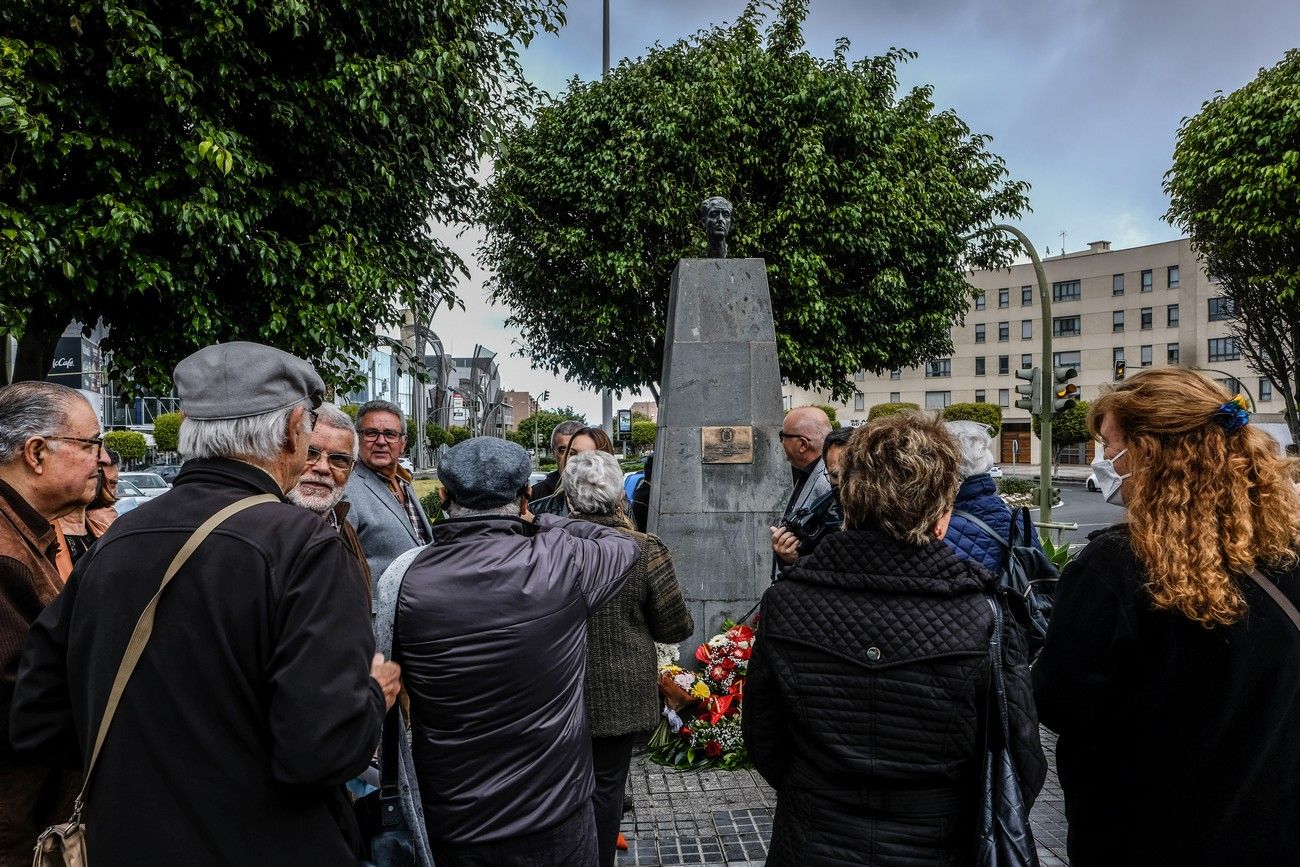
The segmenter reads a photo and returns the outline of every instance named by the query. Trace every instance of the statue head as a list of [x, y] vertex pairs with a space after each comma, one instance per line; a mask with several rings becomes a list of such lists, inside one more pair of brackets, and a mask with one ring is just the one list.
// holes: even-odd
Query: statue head
[[698, 220], [705, 233], [708, 245], [708, 258], [726, 258], [726, 241], [732, 224], [733, 208], [729, 201], [719, 196], [706, 198], [700, 205], [698, 211]]

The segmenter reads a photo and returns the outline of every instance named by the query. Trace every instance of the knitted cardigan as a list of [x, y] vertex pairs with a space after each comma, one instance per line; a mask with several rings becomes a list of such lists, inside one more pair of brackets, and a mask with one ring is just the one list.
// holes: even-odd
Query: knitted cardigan
[[690, 636], [695, 627], [674, 572], [670, 551], [659, 538], [632, 530], [623, 515], [575, 515], [571, 517], [621, 529], [641, 542], [641, 553], [622, 590], [616, 597], [589, 617], [588, 626], [585, 689], [589, 726], [593, 737], [610, 737], [651, 730], [658, 724], [660, 710], [654, 642], [676, 643]]

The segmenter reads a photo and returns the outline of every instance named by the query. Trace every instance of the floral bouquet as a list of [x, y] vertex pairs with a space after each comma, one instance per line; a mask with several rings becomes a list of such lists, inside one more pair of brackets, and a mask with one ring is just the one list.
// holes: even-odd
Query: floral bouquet
[[649, 744], [651, 761], [682, 770], [717, 768], [729, 770], [751, 767], [741, 732], [741, 710], [744, 683], [755, 637], [752, 627], [726, 622], [725, 631], [698, 647], [694, 655], [700, 669], [690, 672], [661, 657], [660, 690], [665, 700], [664, 718]]

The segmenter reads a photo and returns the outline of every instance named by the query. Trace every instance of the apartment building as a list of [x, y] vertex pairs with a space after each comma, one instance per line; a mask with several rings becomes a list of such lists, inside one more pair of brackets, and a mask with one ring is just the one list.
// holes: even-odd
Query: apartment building
[[[1187, 239], [1113, 251], [1108, 241], [1092, 242], [1088, 250], [1049, 258], [1043, 262], [1051, 295], [1054, 365], [1076, 367], [1082, 399], [1095, 400], [1103, 385], [1113, 383], [1116, 362], [1124, 360], [1127, 376], [1149, 367], [1177, 365], [1201, 370], [1255, 402], [1259, 421], [1282, 421], [1283, 405], [1269, 381], [1250, 368], [1229, 332], [1231, 306], [1195, 256]], [[1041, 353], [1041, 307], [1032, 263], [1001, 270], [974, 272], [967, 280], [976, 292], [963, 324], [952, 327], [953, 355], [878, 376], [861, 370], [853, 377], [857, 392], [842, 403], [833, 403], [828, 396], [785, 385], [782, 391], [787, 408], [812, 403], [834, 404], [841, 424], [860, 425], [874, 404], [903, 401], [937, 409], [959, 402], [991, 402], [1001, 407], [1004, 421], [999, 447], [1002, 464], [1038, 462], [1038, 439], [1031, 435], [1029, 412], [1015, 408], [1015, 369], [1039, 366]], [[1088, 463], [1095, 456], [1092, 443], [1062, 451], [1061, 463]]]

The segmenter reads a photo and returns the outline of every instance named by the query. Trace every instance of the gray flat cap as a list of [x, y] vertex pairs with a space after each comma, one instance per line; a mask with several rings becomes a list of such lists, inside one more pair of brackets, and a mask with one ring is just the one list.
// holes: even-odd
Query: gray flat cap
[[249, 417], [282, 410], [309, 399], [314, 409], [323, 399], [324, 383], [311, 364], [279, 349], [255, 343], [238, 341], [205, 347], [182, 360], [174, 369], [174, 382], [185, 416], [198, 420], [223, 420]]
[[453, 502], [470, 509], [488, 509], [504, 505], [518, 499], [528, 483], [531, 467], [528, 453], [519, 445], [497, 437], [483, 436], [469, 439], [451, 448], [438, 463], [438, 476]]

